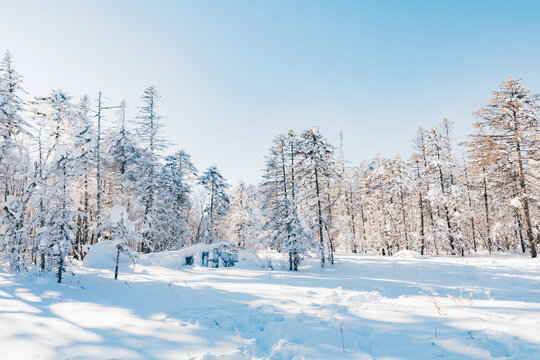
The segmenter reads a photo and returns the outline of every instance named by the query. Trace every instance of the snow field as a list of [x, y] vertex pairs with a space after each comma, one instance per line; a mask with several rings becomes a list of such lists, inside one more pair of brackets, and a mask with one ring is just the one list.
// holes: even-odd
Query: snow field
[[132, 267], [123, 262], [118, 281], [113, 280], [113, 269], [81, 267], [66, 275], [64, 284], [56, 284], [53, 274], [41, 278], [32, 273], [18, 275], [0, 272], [0, 339], [3, 359], [336, 359], [540, 359], [540, 263], [523, 255], [417, 258], [414, 254], [400, 254], [394, 257], [356, 256], [339, 255], [335, 266], [321, 270], [316, 260], [304, 262], [299, 273], [279, 269], [280, 260], [273, 254], [274, 271], [241, 262], [239, 267], [211, 269], [196, 265], [180, 270], [142, 262]]

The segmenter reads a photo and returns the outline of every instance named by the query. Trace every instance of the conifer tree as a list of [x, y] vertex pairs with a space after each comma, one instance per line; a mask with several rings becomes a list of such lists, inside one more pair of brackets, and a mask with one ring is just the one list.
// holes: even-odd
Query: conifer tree
[[20, 270], [23, 265], [21, 257], [25, 249], [25, 243], [26, 236], [24, 226], [26, 214], [26, 208], [31, 192], [35, 187], [30, 176], [29, 155], [21, 141], [21, 135], [28, 135], [29, 124], [21, 117], [26, 105], [20, 96], [24, 91], [21, 86], [22, 78], [14, 69], [11, 54], [7, 51], [0, 63], [0, 205], [0, 248], [6, 255], [11, 270]]
[[81, 99], [78, 106], [74, 120], [73, 147], [72, 159], [75, 164], [75, 171], [73, 177], [83, 187], [78, 187], [78, 204], [77, 227], [73, 250], [75, 259], [83, 259], [85, 255], [85, 249], [90, 243], [90, 225], [95, 211], [91, 205], [91, 190], [94, 188], [91, 180], [95, 170], [95, 130], [91, 121], [90, 110], [90, 100], [85, 94]]
[[308, 232], [299, 212], [298, 201], [300, 190], [297, 171], [300, 166], [300, 160], [301, 154], [300, 141], [293, 131], [289, 131], [287, 135], [283, 134], [274, 138], [270, 153], [266, 157], [266, 163], [264, 179], [261, 192], [263, 196], [263, 210], [266, 216], [264, 227], [270, 239], [270, 246], [276, 248], [282, 252], [288, 254], [289, 260], [289, 270], [297, 272], [301, 257], [312, 247], [312, 237]]
[[145, 252], [149, 252], [160, 247], [168, 236], [166, 232], [166, 224], [162, 220], [164, 214], [167, 210], [162, 198], [164, 194], [160, 193], [160, 164], [161, 152], [167, 145], [161, 134], [162, 124], [161, 122], [162, 118], [157, 112], [157, 105], [161, 98], [157, 90], [153, 85], [144, 90], [142, 97], [143, 105], [139, 108], [140, 112], [137, 123], [136, 134], [142, 151], [137, 161], [138, 181], [137, 180], [138, 187], [137, 191], [140, 195], [141, 201], [144, 208], [144, 213], [139, 224], [143, 238], [141, 251]]
[[[326, 260], [325, 253], [325, 239], [324, 232], [326, 220], [324, 214], [324, 208], [328, 203], [325, 196], [330, 187], [330, 181], [334, 173], [333, 147], [328, 142], [321, 134], [318, 128], [314, 126], [310, 129], [305, 131], [301, 134], [302, 160], [301, 165], [303, 182], [306, 187], [314, 210], [314, 227], [318, 236], [321, 258], [321, 265], [323, 268]], [[327, 237], [329, 248], [329, 255], [328, 259], [333, 263], [333, 251], [334, 247], [331, 238]]]
[[40, 105], [43, 125], [44, 139], [46, 149], [42, 158], [42, 165], [41, 189], [39, 202], [41, 206], [34, 216], [33, 225], [37, 227], [34, 231], [37, 238], [38, 250], [54, 261], [50, 265], [57, 268], [57, 277], [59, 284], [62, 280], [62, 274], [65, 270], [66, 260], [67, 255], [72, 251], [72, 244], [74, 240], [75, 216], [74, 205], [69, 185], [70, 181], [74, 174], [78, 173], [77, 164], [73, 156], [73, 131], [76, 114], [74, 106], [70, 102], [70, 97], [60, 90], [56, 90], [48, 97], [40, 99]]
[[199, 184], [203, 186], [206, 191], [207, 197], [207, 204], [204, 211], [206, 215], [207, 222], [205, 232], [205, 242], [212, 243], [221, 236], [220, 221], [223, 216], [226, 215], [230, 207], [230, 199], [226, 192], [229, 187], [224, 177], [220, 173], [215, 165], [208, 168], [199, 178]]

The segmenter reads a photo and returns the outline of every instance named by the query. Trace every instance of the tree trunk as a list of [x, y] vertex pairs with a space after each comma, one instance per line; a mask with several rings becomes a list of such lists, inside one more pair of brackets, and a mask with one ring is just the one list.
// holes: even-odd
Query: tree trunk
[[57, 282], [60, 283], [62, 282], [62, 275], [64, 262], [63, 258], [60, 258], [58, 263], [59, 267], [58, 265], [57, 279]]
[[491, 229], [489, 215], [489, 206], [488, 202], [487, 185], [485, 170], [485, 168], [483, 168], [483, 190], [484, 188], [483, 196], [484, 200], [485, 214], [487, 230], [487, 242], [488, 252], [491, 253], [491, 242]]
[[527, 195], [526, 187], [525, 176], [523, 165], [523, 161], [521, 151], [521, 144], [519, 138], [517, 126], [517, 116], [514, 110], [513, 117], [514, 115], [514, 141], [515, 143], [518, 162], [519, 176], [519, 184], [522, 192], [523, 210], [525, 220], [526, 230], [526, 234], [529, 242], [531, 255], [534, 259], [537, 255], [531, 221], [529, 206], [529, 201]]
[[419, 191], [419, 197], [420, 217], [420, 227], [421, 247], [421, 255], [424, 255], [425, 247], [425, 243], [424, 224], [424, 219], [423, 200], [421, 191]]
[[325, 261], [324, 241], [323, 232], [322, 206], [320, 198], [320, 192], [318, 174], [318, 169], [316, 163], [314, 167], [315, 182], [317, 202], [318, 222], [319, 232], [319, 236], [321, 259], [321, 267], [324, 267]]
[[102, 234], [100, 229], [101, 223], [101, 156], [100, 151], [101, 129], [102, 92], [99, 92], [98, 99], [97, 127], [96, 153], [96, 183], [97, 187], [96, 198], [96, 225], [97, 231], [96, 236], [98, 242]]
[[[468, 201], [470, 211], [472, 211], [473, 210], [472, 205], [472, 201], [470, 191], [470, 183], [469, 183], [467, 170], [466, 165], [466, 163], [464, 169], [464, 170], [466, 182], [466, 187], [467, 191]], [[474, 216], [472, 215], [471, 214], [470, 219], [472, 232], [473, 244], [473, 248], [476, 253], [477, 251], [477, 247], [476, 236], [475, 227]], [[464, 160], [463, 158], [464, 162], [465, 163], [465, 159]]]
[[115, 277], [114, 275], [115, 280], [117, 280], [118, 274], [119, 263], [120, 249], [117, 249], [116, 259], [115, 270]]

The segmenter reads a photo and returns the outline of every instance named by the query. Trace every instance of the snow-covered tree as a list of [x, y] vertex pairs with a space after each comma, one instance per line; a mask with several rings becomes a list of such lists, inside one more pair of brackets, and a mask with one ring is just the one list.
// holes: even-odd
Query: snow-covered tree
[[[13, 60], [11, 55], [8, 50], [0, 63], [0, 138], [3, 147], [13, 142], [15, 136], [22, 132], [26, 132], [29, 125], [21, 115], [24, 110], [24, 102], [20, 96], [24, 91], [22, 88], [22, 78], [13, 67]], [[5, 151], [0, 154], [4, 155]]]
[[58, 282], [61, 282], [66, 262], [66, 257], [72, 250], [72, 244], [74, 240], [75, 214], [73, 198], [69, 187], [70, 179], [79, 172], [74, 156], [73, 128], [76, 115], [75, 107], [71, 104], [70, 99], [62, 90], [56, 90], [48, 97], [39, 99], [38, 107], [40, 112], [44, 147], [41, 158], [42, 175], [40, 180], [39, 207], [35, 213], [33, 222], [38, 250], [54, 261], [50, 266], [57, 268]]
[[188, 213], [191, 207], [191, 201], [190, 197], [191, 189], [189, 182], [190, 178], [196, 175], [197, 170], [191, 162], [189, 155], [182, 150], [172, 155], [167, 156], [160, 177], [162, 185], [159, 190], [161, 192], [164, 205], [168, 209], [167, 216], [169, 239], [168, 244], [164, 244], [165, 248], [179, 248], [183, 246], [186, 239], [190, 237], [190, 229], [188, 225]]
[[74, 164], [74, 170], [73, 177], [77, 184], [83, 186], [76, 186], [74, 190], [78, 195], [78, 205], [77, 228], [73, 251], [75, 259], [82, 259], [85, 255], [87, 246], [90, 245], [90, 226], [94, 212], [91, 203], [91, 196], [94, 185], [92, 180], [95, 169], [95, 130], [92, 123], [90, 113], [90, 100], [85, 94], [81, 99], [77, 108], [73, 126], [73, 153], [70, 155]]
[[[477, 130], [470, 144], [473, 149], [473, 154], [485, 169], [490, 167], [500, 174], [504, 173], [506, 178], [503, 182], [505, 186], [507, 194], [511, 191], [508, 186], [513, 183], [516, 194], [515, 203], [523, 215], [526, 235], [532, 258], [537, 256], [531, 211], [531, 204], [539, 200], [532, 198], [532, 189], [538, 180], [531, 176], [531, 171], [537, 164], [540, 153], [540, 145], [537, 140], [538, 132], [539, 97], [533, 94], [518, 80], [511, 78], [502, 83], [500, 88], [493, 92], [493, 99], [474, 114], [478, 120], [474, 125]], [[496, 163], [497, 167], [493, 168]]]
[[29, 155], [22, 142], [21, 135], [28, 134], [29, 125], [23, 118], [22, 114], [25, 108], [24, 102], [20, 96], [24, 91], [21, 86], [22, 78], [14, 69], [11, 54], [7, 51], [0, 63], [0, 200], [3, 204], [0, 210], [0, 251], [3, 251], [8, 261], [11, 270], [20, 270], [22, 265], [21, 257], [26, 248], [24, 243], [26, 238], [24, 226], [26, 215], [26, 205], [35, 186], [30, 177]]
[[206, 192], [207, 199], [207, 203], [204, 211], [206, 215], [207, 224], [205, 230], [205, 242], [210, 243], [214, 242], [222, 233], [220, 228], [222, 217], [227, 214], [230, 207], [230, 200], [226, 191], [229, 187], [224, 177], [220, 173], [215, 165], [208, 168], [199, 178], [199, 184], [203, 186]]
[[138, 141], [142, 149], [140, 157], [137, 160], [137, 170], [138, 174], [137, 189], [144, 209], [144, 213], [139, 225], [143, 237], [142, 248], [142, 252], [149, 252], [162, 246], [162, 242], [166, 240], [168, 236], [166, 228], [167, 224], [164, 216], [168, 211], [166, 202], [163, 198], [164, 194], [160, 192], [160, 167], [161, 151], [165, 148], [167, 144], [161, 134], [162, 125], [161, 121], [162, 119], [157, 112], [157, 105], [161, 98], [157, 90], [153, 85], [144, 90], [142, 97], [143, 105], [139, 108], [140, 112], [137, 122], [136, 132]]
[[264, 180], [261, 191], [263, 198], [263, 208], [266, 218], [264, 229], [269, 232], [270, 246], [289, 255], [289, 270], [296, 272], [301, 258], [313, 245], [312, 237], [300, 215], [298, 205], [300, 191], [297, 173], [300, 161], [300, 141], [294, 132], [289, 131], [289, 133], [275, 137], [266, 160]]
[[247, 186], [242, 180], [231, 190], [231, 206], [228, 215], [228, 237], [232, 242], [236, 243], [238, 247], [245, 248], [254, 243], [258, 236], [260, 224], [259, 219], [258, 205], [256, 199], [259, 194], [257, 189], [253, 186]]
[[[301, 170], [303, 183], [306, 188], [306, 193], [309, 199], [309, 205], [313, 210], [313, 227], [318, 235], [321, 258], [321, 266], [324, 266], [326, 260], [325, 251], [325, 226], [328, 226], [328, 218], [325, 214], [324, 207], [330, 205], [326, 196], [331, 186], [331, 179], [335, 174], [333, 154], [333, 146], [323, 137], [318, 128], [314, 126], [310, 129], [305, 131], [301, 134], [301, 153], [302, 151]], [[328, 259], [333, 265], [333, 258], [334, 246], [331, 238], [327, 236], [329, 254]]]

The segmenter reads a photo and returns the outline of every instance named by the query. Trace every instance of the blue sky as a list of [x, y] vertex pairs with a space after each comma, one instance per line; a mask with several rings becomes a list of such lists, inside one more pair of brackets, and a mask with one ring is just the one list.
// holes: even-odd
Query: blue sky
[[418, 126], [431, 127], [447, 116], [456, 123], [456, 135], [463, 137], [471, 130], [472, 112], [490, 99], [490, 92], [511, 75], [523, 79], [523, 83], [534, 91], [540, 91], [540, 2], [530, 1], [178, 1], [43, 1], [1, 1], [0, 50], [10, 49], [25, 80], [25, 89], [33, 95], [44, 95], [54, 88], [61, 88], [76, 97], [86, 93], [94, 97], [100, 89], [114, 104], [125, 98], [130, 106], [131, 115], [135, 115], [142, 91], [150, 84], [156, 85], [163, 97], [160, 110], [165, 119], [167, 137], [190, 153], [200, 170], [215, 162], [232, 184], [241, 178], [253, 184], [260, 179], [265, 155], [273, 137], [292, 128], [298, 131], [316, 125], [337, 146], [339, 130], [344, 131], [346, 156], [353, 164], [378, 154], [409, 157], [411, 140]]

